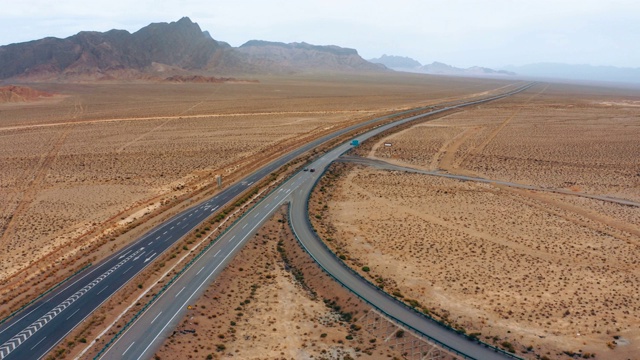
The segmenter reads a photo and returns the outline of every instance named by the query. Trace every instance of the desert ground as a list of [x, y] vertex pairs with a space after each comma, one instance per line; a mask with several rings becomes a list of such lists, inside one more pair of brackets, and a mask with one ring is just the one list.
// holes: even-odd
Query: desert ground
[[[369, 320], [376, 316], [371, 309], [324, 274], [300, 248], [288, 227], [286, 217], [286, 206], [273, 217], [243, 249], [217, 280], [192, 307], [179, 326], [154, 355], [158, 359], [240, 358], [245, 359], [356, 359], [401, 358], [412, 350], [410, 344], [418, 341], [408, 333], [389, 338], [380, 323], [375, 330]], [[391, 334], [397, 333], [399, 329], [385, 321], [391, 327]]]
[[0, 280], [4, 281], [63, 245], [85, 246], [87, 234], [111, 231], [134, 217], [140, 217], [198, 186], [212, 182], [214, 174], [222, 174], [224, 179], [248, 171], [273, 156], [299, 143], [349, 124], [367, 119], [378, 113], [457, 98], [480, 95], [510, 85], [505, 81], [443, 80], [431, 77], [402, 77], [384, 76], [380, 78], [337, 76], [333, 78], [262, 78], [256, 83], [188, 84], [107, 83], [91, 84], [29, 84], [33, 88], [54, 95], [34, 102], [8, 102], [0, 105], [0, 224], [0, 243], [5, 250], [0, 256]]
[[[397, 297], [412, 300], [417, 307], [487, 342], [501, 346], [527, 358], [595, 357], [601, 359], [635, 359], [640, 352], [640, 266], [640, 209], [576, 196], [520, 190], [507, 187], [377, 169], [351, 164], [334, 164], [313, 195], [311, 213], [314, 224], [326, 241], [350, 265]], [[569, 190], [579, 193], [613, 196], [637, 201], [640, 197], [640, 94], [627, 91], [552, 84], [540, 84], [516, 96], [462, 111], [378, 137], [356, 149], [355, 154], [413, 167]]]

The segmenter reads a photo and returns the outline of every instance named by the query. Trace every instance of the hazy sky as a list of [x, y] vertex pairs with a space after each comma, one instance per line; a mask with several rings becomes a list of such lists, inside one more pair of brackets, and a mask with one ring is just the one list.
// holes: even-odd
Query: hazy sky
[[115, 28], [133, 32], [152, 22], [172, 22], [186, 15], [217, 39], [238, 46], [251, 39], [287, 42], [305, 42], [321, 45], [333, 44], [357, 49], [364, 58], [378, 57], [384, 53], [411, 57], [424, 64], [437, 61], [463, 67], [477, 65], [494, 67], [542, 62], [640, 67], [640, 0], [396, 0], [392, 1], [362, 0], [285, 1], [281, 0], [90, 0], [0, 0], [0, 45], [37, 39], [48, 36], [67, 37], [83, 30], [105, 31]]

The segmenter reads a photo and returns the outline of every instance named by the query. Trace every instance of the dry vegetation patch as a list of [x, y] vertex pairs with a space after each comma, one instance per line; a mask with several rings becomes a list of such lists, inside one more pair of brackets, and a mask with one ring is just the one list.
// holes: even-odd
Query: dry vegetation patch
[[[38, 270], [47, 271], [54, 262], [60, 264], [102, 236], [116, 236], [131, 222], [178, 199], [213, 183], [215, 174], [222, 174], [227, 183], [250, 171], [266, 161], [307, 141], [342, 127], [371, 118], [374, 114], [492, 91], [505, 85], [504, 81], [446, 80], [435, 78], [398, 75], [394, 76], [323, 79], [309, 77], [260, 79], [260, 83], [187, 84], [34, 84], [38, 91], [62, 94], [55, 101], [0, 105], [0, 191], [0, 243], [6, 250], [0, 257], [0, 283], [6, 287], [11, 276], [28, 267], [38, 265]], [[52, 259], [39, 263], [48, 254], [55, 254]]]
[[[520, 356], [557, 358], [570, 355], [625, 359], [640, 352], [639, 317], [640, 274], [638, 265], [640, 249], [640, 209], [572, 196], [518, 190], [484, 184], [337, 164], [313, 195], [312, 217], [318, 229], [347, 263], [390, 292], [441, 319], [478, 336], [483, 340], [504, 347], [507, 341]], [[604, 105], [594, 99], [638, 100], [622, 92], [540, 85], [531, 90], [507, 99], [449, 115], [382, 138], [357, 150], [360, 154], [426, 169], [435, 169], [542, 186], [639, 200], [640, 196], [640, 115], [633, 106]]]
[[178, 327], [156, 353], [156, 358], [164, 359], [217, 358], [237, 357], [244, 359], [299, 359], [304, 358], [333, 359], [374, 358], [399, 356], [396, 348], [378, 344], [375, 336], [365, 331], [359, 324], [358, 319], [369, 311], [368, 307], [325, 275], [299, 247], [289, 229], [284, 208], [260, 229], [201, 298], [194, 303]]

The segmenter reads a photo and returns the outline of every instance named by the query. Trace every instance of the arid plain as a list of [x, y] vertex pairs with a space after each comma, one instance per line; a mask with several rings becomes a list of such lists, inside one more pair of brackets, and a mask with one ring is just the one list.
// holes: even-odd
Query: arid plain
[[[66, 265], [98, 260], [126, 242], [124, 232], [128, 225], [212, 185], [216, 174], [231, 182], [283, 152], [323, 134], [397, 110], [481, 96], [515, 87], [515, 82], [403, 75], [378, 76], [261, 78], [259, 83], [184, 84], [114, 83], [92, 84], [39, 84], [30, 86], [54, 95], [34, 102], [0, 103], [0, 198], [2, 206], [0, 271], [5, 314], [23, 300], [9, 301], [19, 284], [38, 283]], [[636, 267], [640, 243], [640, 209], [591, 199], [340, 164], [323, 181], [335, 190], [314, 195], [312, 219], [329, 242], [355, 269], [370, 268], [366, 275], [390, 291], [418, 302], [433, 315], [497, 345], [511, 344], [520, 356], [556, 358], [570, 353], [625, 359], [640, 350], [638, 343], [640, 275]], [[435, 170], [640, 201], [640, 97], [625, 91], [540, 83], [525, 93], [412, 126], [362, 145], [356, 154], [420, 169]], [[300, 282], [276, 246], [278, 236], [293, 251], [290, 235], [277, 235], [280, 223], [271, 222], [197, 304], [193, 323], [186, 322], [158, 353], [162, 358], [233, 354], [248, 358], [378, 356], [399, 356], [397, 349], [374, 345], [376, 334], [359, 331], [364, 324], [340, 320], [340, 314], [321, 301], [335, 293], [341, 307], [361, 317], [370, 310], [338, 289], [331, 288], [302, 262], [307, 280]], [[293, 325], [305, 330], [301, 336], [283, 338], [276, 335]], [[107, 243], [94, 253], [83, 252], [104, 238], [123, 240]], [[269, 352], [251, 352], [248, 344], [256, 342]], [[196, 325], [200, 338], [185, 332]], [[244, 277], [245, 269], [266, 269]], [[235, 303], [250, 298], [239, 310]], [[250, 340], [243, 333], [259, 334]], [[260, 256], [261, 245], [269, 249]]]
[[385, 135], [362, 145], [354, 154], [410, 167], [572, 191], [575, 196], [386, 170], [351, 164], [335, 164], [313, 196], [311, 214], [316, 227], [347, 263], [397, 296], [480, 339], [514, 351], [527, 358], [595, 357], [601, 359], [629, 359], [640, 353], [640, 266], [640, 208], [576, 196], [584, 193], [640, 201], [640, 93], [602, 88], [539, 84], [525, 92], [509, 98], [465, 110]]
[[[91, 254], [81, 253], [100, 240], [117, 238], [132, 221], [168, 206], [191, 193], [214, 183], [214, 175], [221, 174], [226, 185], [271, 159], [311, 139], [349, 125], [392, 111], [482, 95], [512, 86], [515, 82], [442, 78], [426, 76], [390, 75], [339, 75], [259, 78], [259, 82], [230, 82], [211, 84], [122, 83], [30, 84], [32, 88], [53, 95], [35, 101], [23, 102], [19, 99], [0, 104], [0, 244], [4, 250], [0, 256], [0, 284], [4, 303], [22, 301], [12, 292], [32, 280], [41, 283], [62, 268], [77, 269], [82, 261], [95, 261], [115, 250], [115, 246], [102, 246], [107, 250]], [[10, 307], [3, 307], [1, 312], [6, 314]], [[24, 294], [25, 301], [34, 294]]]

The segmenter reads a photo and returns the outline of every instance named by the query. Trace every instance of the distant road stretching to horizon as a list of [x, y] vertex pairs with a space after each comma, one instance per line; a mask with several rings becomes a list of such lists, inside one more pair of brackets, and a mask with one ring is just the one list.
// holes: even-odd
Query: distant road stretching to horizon
[[[181, 238], [245, 190], [291, 160], [325, 142], [351, 131], [397, 116], [431, 108], [427, 106], [381, 117], [346, 128], [311, 142], [283, 156], [244, 178], [203, 203], [182, 212], [154, 228], [139, 239], [88, 270], [75, 276], [65, 285], [40, 299], [19, 313], [0, 327], [0, 359], [38, 359], [44, 356], [95, 310]], [[263, 201], [250, 212], [260, 212], [252, 217], [246, 216], [229, 231], [177, 281], [147, 311], [102, 358], [142, 358], [156, 348], [165, 333], [171, 330], [186, 308], [178, 306], [181, 300], [194, 298], [220, 273], [246, 240], [248, 235], [271, 215], [292, 191], [312, 179], [301, 180], [299, 176], [321, 176], [318, 172], [298, 175], [281, 186], [278, 191], [283, 193], [284, 185], [289, 186], [290, 192], [277, 198], [272, 192], [270, 202]], [[527, 89], [533, 85], [529, 84], [507, 93], [447, 107], [378, 127], [374, 131], [383, 131], [394, 126], [461, 107], [499, 99]], [[151, 310], [165, 303], [165, 299], [176, 287], [179, 292], [174, 295], [167, 308], [160, 311], [150, 322], [158, 325], [138, 331], [137, 325], [145, 322]], [[112, 353], [127, 339], [137, 338], [120, 354]], [[327, 154], [318, 160], [323, 164], [328, 160]], [[199, 273], [186, 276], [199, 267]], [[138, 338], [134, 334], [145, 335], [145, 339]], [[204, 266], [215, 267], [205, 272]], [[137, 357], [132, 354], [145, 350]], [[237, 226], [245, 227], [238, 231]]]
[[[349, 289], [383, 312], [410, 327], [418, 333], [429, 337], [467, 358], [480, 360], [517, 358], [481, 345], [451, 331], [400, 303], [361, 278], [354, 276], [317, 238], [310, 227], [306, 205], [311, 190], [328, 165], [353, 146], [348, 142], [340, 145], [322, 156], [309, 165], [315, 172], [300, 171], [277, 188], [246, 213], [173, 284], [146, 310], [126, 332], [113, 343], [99, 359], [149, 359], [178, 324], [187, 311], [188, 305], [197, 299], [220, 274], [242, 247], [255, 233], [277, 210], [283, 204], [290, 203], [290, 219], [294, 232], [303, 245], [320, 266]], [[399, 125], [460, 107], [491, 100], [483, 100], [453, 106], [414, 116], [382, 126], [353, 138], [362, 141]], [[530, 84], [515, 91], [524, 91], [533, 85]], [[489, 98], [495, 100], [516, 92]]]

